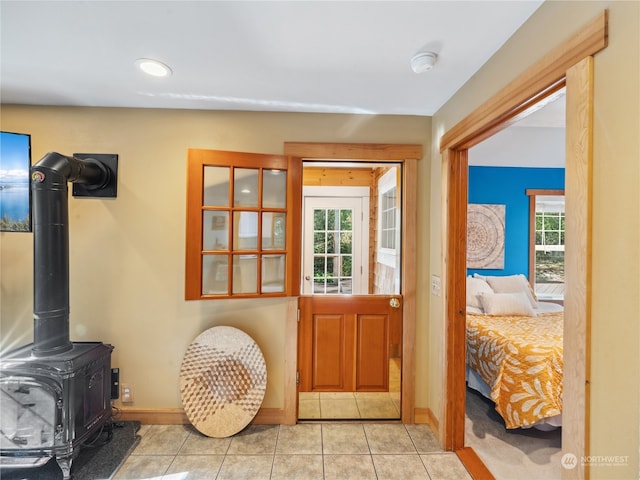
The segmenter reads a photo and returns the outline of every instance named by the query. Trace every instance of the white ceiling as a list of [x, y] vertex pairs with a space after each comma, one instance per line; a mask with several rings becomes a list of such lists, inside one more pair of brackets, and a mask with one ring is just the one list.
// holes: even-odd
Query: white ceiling
[[[542, 0], [522, 1], [325, 1], [151, 1], [24, 1], [0, 0], [0, 99], [2, 103], [79, 106], [384, 114], [432, 116], [510, 37], [541, 4]], [[564, 100], [551, 105], [470, 150], [470, 165], [562, 166], [564, 162]], [[167, 78], [152, 78], [139, 71], [134, 62], [141, 57], [156, 58], [173, 68], [173, 75]], [[410, 68], [410, 58], [424, 48], [439, 54], [434, 69], [417, 75]]]
[[[486, 62], [540, 5], [542, 0], [522, 1], [256, 1], [0, 1], [1, 103], [53, 105], [235, 110], [432, 115]], [[173, 69], [173, 76], [162, 79], [147, 77], [136, 69], [134, 61], [142, 56], [162, 60]], [[410, 68], [410, 58], [425, 46], [439, 55], [433, 70], [417, 75]]]
[[468, 161], [469, 165], [483, 166], [558, 168], [565, 168], [565, 95], [564, 88], [551, 102], [513, 125], [495, 134], [481, 143], [469, 149]]

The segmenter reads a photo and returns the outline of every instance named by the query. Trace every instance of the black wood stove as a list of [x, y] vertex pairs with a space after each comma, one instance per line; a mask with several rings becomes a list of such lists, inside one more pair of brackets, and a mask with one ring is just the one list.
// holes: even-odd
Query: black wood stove
[[31, 168], [31, 175], [34, 253], [34, 342], [0, 356], [0, 456], [3, 468], [38, 466], [55, 456], [65, 479], [69, 479], [72, 461], [81, 447], [111, 423], [111, 345], [97, 342], [71, 342], [69, 335], [69, 291], [68, 182], [80, 184], [86, 189], [100, 190], [113, 183], [113, 174], [109, 166], [92, 158], [81, 159], [50, 152]]

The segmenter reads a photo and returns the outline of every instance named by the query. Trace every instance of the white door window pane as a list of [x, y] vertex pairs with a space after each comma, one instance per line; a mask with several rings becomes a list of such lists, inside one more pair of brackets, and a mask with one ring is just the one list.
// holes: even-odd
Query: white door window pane
[[326, 232], [320, 232], [314, 231], [313, 234], [314, 243], [313, 246], [313, 253], [326, 253]]
[[351, 254], [353, 251], [353, 232], [350, 231], [346, 232], [340, 232], [340, 254]]
[[352, 293], [353, 277], [353, 262], [354, 238], [352, 233], [354, 209], [315, 209], [313, 215], [315, 221], [313, 236], [316, 243], [313, 248], [314, 254], [314, 293], [335, 294], [339, 293], [346, 294]]

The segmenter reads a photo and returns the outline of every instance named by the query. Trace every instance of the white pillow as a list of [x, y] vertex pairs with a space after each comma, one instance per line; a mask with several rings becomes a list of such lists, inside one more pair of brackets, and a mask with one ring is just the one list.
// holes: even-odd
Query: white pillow
[[535, 312], [531, 306], [529, 300], [525, 294], [521, 293], [484, 293], [479, 296], [485, 315], [512, 315], [535, 316]]
[[523, 274], [504, 276], [483, 276], [476, 274], [473, 275], [477, 278], [484, 279], [488, 283], [495, 293], [524, 293], [530, 302], [532, 308], [537, 308], [537, 301], [533, 294], [528, 281]]
[[469, 276], [467, 276], [466, 289], [466, 305], [472, 307], [482, 309], [482, 306], [480, 302], [479, 295], [483, 293], [494, 293], [492, 289], [486, 281], [482, 279]]
[[534, 310], [536, 310], [536, 314], [547, 313], [551, 313], [562, 312], [564, 309], [563, 305], [555, 303], [543, 301], [538, 301], [538, 307]]

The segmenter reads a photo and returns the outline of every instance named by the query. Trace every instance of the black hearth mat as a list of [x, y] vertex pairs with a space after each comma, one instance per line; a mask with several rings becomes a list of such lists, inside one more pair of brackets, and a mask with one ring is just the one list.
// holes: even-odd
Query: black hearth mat
[[[104, 443], [108, 438], [106, 431], [92, 441], [93, 445], [82, 447], [77, 457], [73, 460], [71, 468], [71, 480], [102, 480], [109, 479], [122, 464], [141, 439], [136, 433], [140, 427], [140, 422], [114, 422], [113, 427], [113, 435], [109, 443]], [[0, 475], [1, 480], [63, 480], [62, 472], [55, 459], [53, 458], [43, 466], [35, 468], [3, 469]]]

